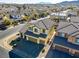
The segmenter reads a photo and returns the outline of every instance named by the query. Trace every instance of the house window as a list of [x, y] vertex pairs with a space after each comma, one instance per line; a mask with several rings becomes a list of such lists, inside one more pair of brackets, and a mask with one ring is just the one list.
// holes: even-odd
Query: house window
[[37, 30], [35, 27], [34, 32], [38, 32], [38, 28]]
[[33, 31], [34, 33], [39, 34], [39, 29], [35, 27], [34, 26]]
[[45, 29], [42, 29], [42, 32], [45, 33]]
[[29, 30], [32, 30], [32, 27], [29, 27]]
[[64, 37], [65, 37], [65, 33], [59, 33], [59, 36]]
[[77, 38], [76, 40], [77, 41], [75, 42], [79, 44], [79, 38]]
[[33, 31], [34, 26], [32, 25], [28, 27], [28, 30]]

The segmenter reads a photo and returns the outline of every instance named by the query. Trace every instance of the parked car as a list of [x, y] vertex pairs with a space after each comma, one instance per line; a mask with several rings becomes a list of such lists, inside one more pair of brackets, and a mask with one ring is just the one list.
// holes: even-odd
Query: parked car
[[2, 24], [0, 24], [0, 30], [6, 30], [7, 29], [6, 25]]

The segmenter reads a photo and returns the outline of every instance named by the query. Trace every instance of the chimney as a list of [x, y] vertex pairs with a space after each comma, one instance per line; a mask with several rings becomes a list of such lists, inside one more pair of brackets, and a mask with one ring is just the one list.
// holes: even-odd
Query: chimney
[[69, 16], [67, 19], [68, 22], [71, 22], [71, 18]]

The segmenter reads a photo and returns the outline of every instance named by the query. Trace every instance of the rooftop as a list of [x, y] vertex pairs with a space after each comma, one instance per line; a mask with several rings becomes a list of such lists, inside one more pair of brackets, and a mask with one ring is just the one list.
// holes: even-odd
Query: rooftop
[[57, 16], [67, 16], [67, 13], [63, 12], [55, 12], [50, 15]]
[[77, 33], [79, 30], [79, 23], [67, 22], [61, 22], [63, 21], [59, 22], [59, 24], [57, 28], [57, 31], [60, 32], [69, 34], [69, 35], [77, 37], [76, 34], [76, 33], [79, 34]]
[[46, 29], [50, 29], [53, 25], [57, 24], [55, 22], [48, 18], [50, 17], [48, 15], [47, 17], [36, 20], [33, 20], [29, 22], [29, 23], [34, 25], [39, 28]]
[[77, 50], [79, 50], [79, 47], [78, 49], [79, 45], [73, 44], [67, 41], [67, 39], [62, 37], [56, 36], [54, 39], [53, 43], [57, 44], [70, 48]]
[[74, 22], [79, 23], [79, 17], [78, 16], [76, 17], [71, 17], [71, 22]]

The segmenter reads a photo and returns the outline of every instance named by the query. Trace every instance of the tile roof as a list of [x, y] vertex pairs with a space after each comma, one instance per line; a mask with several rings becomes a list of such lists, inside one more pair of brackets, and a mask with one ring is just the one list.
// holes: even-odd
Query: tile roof
[[79, 17], [78, 16], [76, 17], [71, 17], [71, 22], [74, 22], [79, 23]]
[[[57, 28], [57, 30], [58, 32], [67, 33], [68, 34], [76, 37], [77, 34], [79, 33], [78, 31], [79, 31], [79, 23], [73, 23], [73, 22], [59, 22], [59, 24]], [[78, 32], [78, 33], [77, 32]], [[77, 33], [77, 34], [76, 34]], [[78, 37], [78, 36], [77, 37]]]
[[49, 29], [54, 25], [57, 24], [55, 22], [49, 19], [49, 17], [44, 17], [46, 18], [42, 18], [37, 20], [33, 20], [30, 22], [28, 23], [30, 23], [38, 27], [38, 28]]

